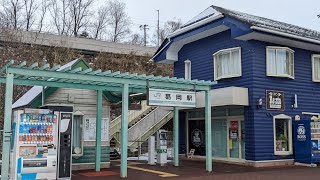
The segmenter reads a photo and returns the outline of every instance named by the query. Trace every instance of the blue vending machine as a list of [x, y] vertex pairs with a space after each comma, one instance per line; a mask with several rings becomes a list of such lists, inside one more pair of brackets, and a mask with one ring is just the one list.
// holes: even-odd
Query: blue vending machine
[[294, 147], [295, 162], [305, 163], [309, 164], [318, 163], [320, 162], [320, 122], [316, 122], [311, 120], [303, 120], [299, 121], [294, 121], [293, 124]]

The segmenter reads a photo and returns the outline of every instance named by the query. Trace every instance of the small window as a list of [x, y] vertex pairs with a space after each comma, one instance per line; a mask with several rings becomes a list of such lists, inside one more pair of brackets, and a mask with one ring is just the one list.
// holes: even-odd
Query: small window
[[226, 78], [240, 77], [242, 75], [241, 68], [241, 49], [240, 47], [238, 48], [234, 48], [221, 50], [217, 52], [213, 55], [214, 57], [214, 80], [218, 80]]
[[320, 55], [313, 55], [312, 58], [312, 80], [315, 82], [320, 82]]
[[291, 155], [292, 153], [292, 121], [291, 117], [287, 116], [282, 114], [283, 115], [280, 115], [274, 116], [273, 120], [274, 132], [274, 154], [277, 155]]
[[191, 78], [191, 61], [190, 60], [186, 60], [185, 62], [184, 60], [185, 66], [185, 79], [186, 79], [190, 80]]
[[267, 72], [267, 76], [284, 77], [294, 79], [294, 51], [288, 48], [284, 47], [267, 47]]
[[73, 156], [82, 156], [83, 154], [83, 115], [74, 115], [73, 126], [73, 133], [72, 148], [72, 152]]

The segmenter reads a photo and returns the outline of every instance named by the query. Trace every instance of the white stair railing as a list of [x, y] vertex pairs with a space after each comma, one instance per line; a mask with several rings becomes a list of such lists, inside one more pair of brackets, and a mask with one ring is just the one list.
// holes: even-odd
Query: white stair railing
[[[151, 107], [147, 105], [147, 101], [141, 101], [141, 110], [129, 110], [128, 115], [129, 113], [128, 120], [128, 124], [133, 120], [135, 119]], [[121, 117], [122, 117], [121, 115], [115, 118], [115, 119], [111, 121], [110, 125], [110, 129], [109, 134], [110, 132], [110, 137], [114, 136], [116, 132], [119, 132], [121, 127]]]

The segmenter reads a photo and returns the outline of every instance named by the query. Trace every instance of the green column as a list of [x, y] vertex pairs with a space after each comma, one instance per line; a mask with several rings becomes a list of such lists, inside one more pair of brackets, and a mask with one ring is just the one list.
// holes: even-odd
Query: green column
[[179, 166], [179, 112], [177, 107], [174, 107], [174, 122], [173, 127], [174, 143], [173, 141], [174, 147], [174, 166]]
[[102, 112], [102, 90], [98, 90], [97, 93], [97, 104], [96, 121], [96, 150], [95, 165], [95, 169], [96, 171], [100, 171], [101, 155], [101, 130]]
[[128, 84], [124, 84], [123, 86], [122, 95], [122, 107], [121, 126], [121, 160], [120, 177], [124, 178], [127, 177], [127, 164], [128, 138], [128, 99], [129, 101], [128, 92]]
[[211, 124], [211, 97], [210, 90], [206, 90], [208, 91], [205, 91], [205, 131], [206, 149], [206, 171], [211, 172], [212, 170], [212, 141]]
[[6, 77], [6, 82], [5, 101], [4, 121], [3, 136], [2, 158], [1, 179], [4, 180], [8, 180], [9, 178], [9, 165], [11, 141], [11, 133], [12, 113], [12, 107], [13, 87], [13, 74], [7, 74]]

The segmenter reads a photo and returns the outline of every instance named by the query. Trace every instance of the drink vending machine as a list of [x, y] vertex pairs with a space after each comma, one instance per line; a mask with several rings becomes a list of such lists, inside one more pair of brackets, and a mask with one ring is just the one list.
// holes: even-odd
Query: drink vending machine
[[11, 161], [11, 180], [28, 180], [45, 179], [49, 180], [62, 179], [71, 179], [71, 160], [72, 156], [71, 154], [72, 116], [72, 112], [65, 112], [53, 111], [46, 109], [26, 109], [22, 110], [18, 110], [13, 112], [13, 143]]
[[298, 121], [294, 121], [293, 124], [294, 145], [294, 149], [295, 161], [297, 162], [311, 164], [320, 162], [320, 122], [315, 121], [311, 120], [302, 120]]
[[56, 179], [58, 140], [58, 114], [54, 114], [45, 109], [27, 109], [23, 110], [18, 110], [14, 112], [13, 133], [14, 131], [13, 142], [13, 151], [11, 165], [11, 179], [16, 180], [16, 179], [20, 180], [47, 179]]

